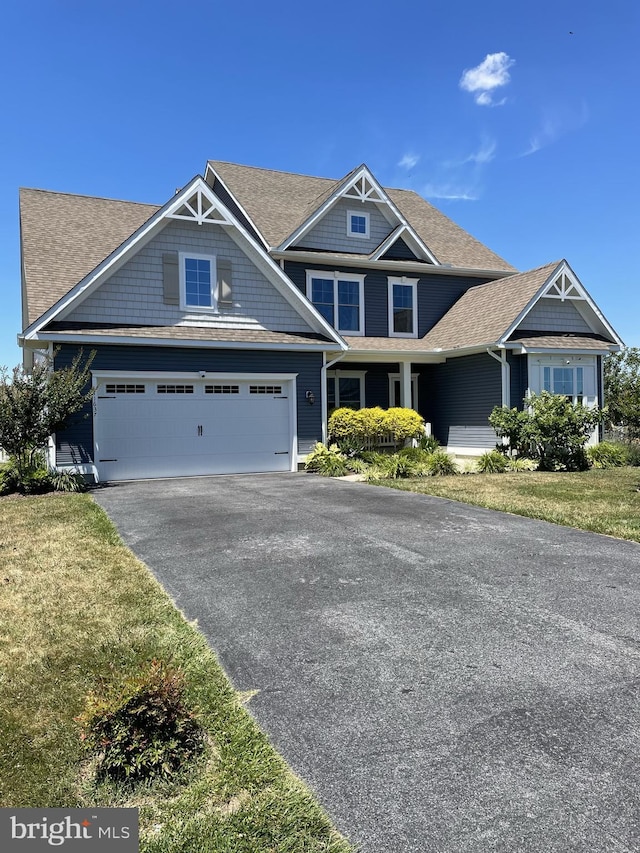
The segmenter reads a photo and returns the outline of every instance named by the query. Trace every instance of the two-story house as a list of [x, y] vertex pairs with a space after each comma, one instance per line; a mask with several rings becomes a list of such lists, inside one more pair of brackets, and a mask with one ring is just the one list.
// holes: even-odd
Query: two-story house
[[296, 470], [316, 441], [326, 438], [328, 412], [336, 406], [412, 406], [423, 416], [440, 442], [456, 453], [479, 453], [496, 443], [486, 420], [495, 405], [521, 406], [526, 393], [546, 389], [591, 404], [602, 402], [602, 357], [623, 344], [565, 260], [520, 273], [412, 191], [383, 188], [364, 164], [338, 181], [213, 161], [162, 207], [30, 189], [20, 191], [23, 327], [20, 337], [27, 365], [40, 349], [55, 354], [55, 366], [68, 365], [80, 348], [96, 353], [91, 369], [95, 391], [91, 412], [52, 439], [52, 461], [59, 466], [75, 466], [99, 481], [219, 473]]

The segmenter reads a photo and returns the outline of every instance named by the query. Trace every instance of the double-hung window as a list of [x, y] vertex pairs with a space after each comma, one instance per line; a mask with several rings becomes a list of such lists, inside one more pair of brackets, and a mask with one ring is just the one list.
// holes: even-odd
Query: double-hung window
[[417, 279], [410, 279], [403, 276], [402, 278], [389, 277], [388, 286], [389, 336], [394, 337], [417, 337]]
[[326, 272], [308, 270], [307, 275], [307, 296], [319, 312], [338, 332], [351, 335], [364, 335], [364, 275], [354, 275], [338, 272]]
[[216, 258], [212, 256], [189, 253], [180, 253], [179, 259], [180, 265], [180, 299], [182, 308], [200, 311], [211, 311], [216, 310]]

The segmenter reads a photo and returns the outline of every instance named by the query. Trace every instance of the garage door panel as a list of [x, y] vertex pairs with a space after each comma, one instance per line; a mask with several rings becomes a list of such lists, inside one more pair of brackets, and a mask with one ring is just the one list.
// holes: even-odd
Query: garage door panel
[[[206, 382], [193, 382], [194, 394], [157, 393], [157, 387], [170, 387], [169, 382], [145, 382], [145, 393], [123, 393], [106, 397], [98, 395], [95, 425], [96, 461], [101, 479], [129, 479], [196, 475], [200, 474], [286, 471], [291, 469], [291, 428], [293, 400], [286, 382], [277, 384], [284, 393], [250, 393], [250, 384], [256, 385], [256, 380], [220, 384], [237, 386], [238, 393], [205, 393], [205, 385], [211, 387], [213, 382], [208, 377]], [[123, 379], [111, 387], [124, 387], [134, 381]]]

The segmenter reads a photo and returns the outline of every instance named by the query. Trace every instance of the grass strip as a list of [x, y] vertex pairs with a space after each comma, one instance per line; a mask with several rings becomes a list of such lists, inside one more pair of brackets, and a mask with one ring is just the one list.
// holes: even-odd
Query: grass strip
[[548, 521], [567, 526], [640, 542], [640, 468], [625, 467], [574, 473], [526, 472], [495, 474], [473, 474], [445, 477], [431, 477], [416, 479], [377, 480], [374, 484], [419, 493], [433, 495], [483, 507]]
[[[307, 788], [295, 777], [250, 716], [196, 627], [187, 622], [143, 564], [124, 545], [107, 517], [87, 494], [0, 498], [0, 807], [139, 806], [142, 850], [151, 853], [232, 853], [346, 853], [353, 849], [334, 828]], [[129, 792], [108, 784], [96, 785], [83, 753], [75, 717], [82, 710], [86, 694], [106, 678], [119, 679], [153, 658], [170, 660], [186, 672], [188, 700], [206, 729], [209, 746], [205, 757], [174, 782], [156, 782]]]

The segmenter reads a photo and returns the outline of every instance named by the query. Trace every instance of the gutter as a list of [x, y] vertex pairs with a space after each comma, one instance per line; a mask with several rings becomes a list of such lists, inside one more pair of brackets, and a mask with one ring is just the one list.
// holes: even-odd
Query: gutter
[[510, 408], [510, 365], [507, 360], [506, 349], [501, 347], [499, 357], [492, 349], [488, 348], [485, 351], [501, 365], [501, 386], [502, 406]]
[[460, 268], [442, 264], [434, 264], [392, 260], [374, 261], [366, 257], [337, 257], [333, 255], [318, 252], [290, 251], [281, 251], [270, 249], [269, 254], [275, 260], [309, 263], [334, 268], [341, 266], [367, 268], [380, 270], [382, 264], [385, 270], [423, 273], [427, 275], [442, 275], [489, 278], [491, 280], [512, 276], [518, 274], [518, 270], [496, 270]]

